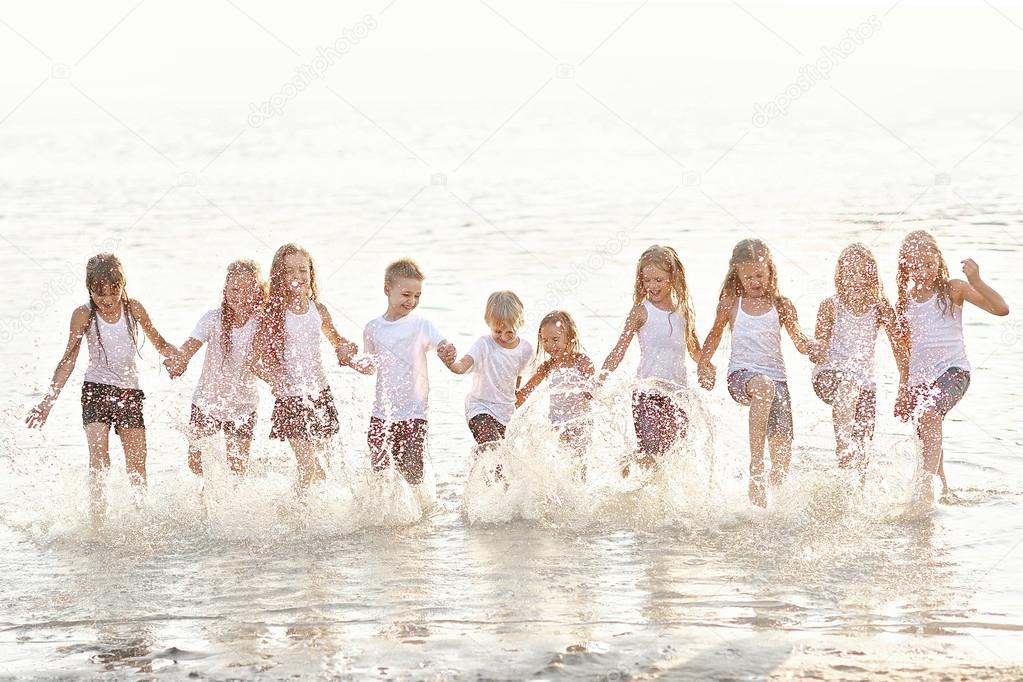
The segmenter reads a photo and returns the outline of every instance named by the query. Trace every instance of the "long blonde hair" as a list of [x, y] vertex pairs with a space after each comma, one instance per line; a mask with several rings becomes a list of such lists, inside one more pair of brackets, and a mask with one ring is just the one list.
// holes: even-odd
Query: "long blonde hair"
[[910, 277], [910, 259], [922, 253], [927, 253], [936, 256], [939, 266], [938, 280], [935, 287], [942, 316], [950, 312], [953, 306], [949, 272], [946, 262], [934, 237], [928, 232], [924, 230], [916, 230], [906, 235], [900, 246], [896, 279], [898, 297], [897, 304], [897, 312], [902, 316], [908, 302], [908, 294]]
[[642, 269], [651, 265], [669, 274], [669, 280], [672, 293], [672, 303], [674, 310], [680, 313], [686, 323], [686, 342], [688, 349], [693, 356], [700, 354], [700, 346], [695, 327], [695, 316], [686, 279], [685, 269], [677, 253], [671, 246], [653, 245], [644, 251], [637, 262], [634, 289], [634, 305], [639, 305], [647, 297], [642, 278]]
[[310, 252], [292, 242], [281, 246], [276, 252], [271, 263], [268, 297], [264, 313], [260, 321], [259, 338], [256, 350], [264, 365], [277, 372], [282, 367], [285, 341], [285, 319], [290, 288], [288, 283], [285, 260], [287, 256], [297, 254], [307, 259], [310, 271], [310, 287], [309, 298], [315, 304], [318, 298], [318, 290], [314, 262]]
[[232, 344], [232, 335], [235, 319], [235, 312], [227, 302], [227, 291], [228, 281], [235, 272], [245, 272], [250, 274], [256, 282], [256, 291], [252, 301], [257, 311], [266, 305], [268, 287], [266, 282], [263, 278], [261, 269], [256, 261], [249, 259], [240, 259], [228, 264], [221, 305], [220, 336], [219, 342], [222, 354], [222, 358], [225, 363], [231, 352]]
[[867, 273], [868, 281], [858, 283], [859, 288], [869, 293], [871, 302], [875, 304], [885, 300], [885, 294], [878, 270], [878, 264], [874, 255], [866, 245], [856, 242], [845, 247], [840, 254], [836, 263], [834, 282], [837, 295], [841, 301], [844, 283], [848, 282], [849, 277], [845, 274], [848, 266], [847, 261], [853, 257], [860, 257], [867, 265]]
[[753, 263], [764, 263], [768, 270], [768, 278], [766, 296], [771, 303], [778, 309], [779, 318], [783, 323], [787, 322], [786, 315], [777, 304], [788, 301], [780, 293], [778, 284], [777, 269], [771, 253], [765, 242], [759, 239], [748, 238], [738, 242], [734, 248], [729, 261], [729, 267], [720, 291], [719, 300], [729, 297], [740, 298], [744, 292], [743, 286], [738, 273], [738, 266]]
[[119, 287], [121, 291], [119, 302], [122, 308], [129, 336], [134, 347], [139, 353], [138, 330], [138, 323], [131, 311], [130, 301], [126, 289], [126, 277], [123, 265], [116, 255], [109, 253], [101, 253], [89, 258], [86, 267], [86, 286], [89, 293], [89, 317], [87, 327], [94, 324], [99, 348], [104, 353], [104, 358], [108, 363], [106, 351], [103, 344], [100, 327], [96, 320], [97, 312], [96, 305], [92, 297], [92, 292], [101, 293], [105, 290]]
[[571, 353], [576, 354], [582, 353], [582, 348], [576, 323], [568, 312], [561, 310], [554, 310], [545, 315], [541, 320], [538, 326], [537, 349], [537, 358], [541, 357], [544, 352], [542, 338], [542, 329], [545, 325], [550, 324], [560, 325], [566, 332], [569, 338], [569, 349]]

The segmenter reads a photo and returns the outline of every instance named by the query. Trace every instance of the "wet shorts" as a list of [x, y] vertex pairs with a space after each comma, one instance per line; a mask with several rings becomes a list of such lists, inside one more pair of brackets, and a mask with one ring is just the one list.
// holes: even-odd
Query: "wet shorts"
[[[870, 439], [873, 435], [876, 418], [876, 389], [865, 390], [861, 388], [855, 411], [853, 426], [853, 437], [859, 439]], [[813, 387], [816, 394], [822, 401], [829, 405], [833, 405], [835, 394], [841, 382], [847, 375], [835, 370], [821, 370], [813, 379]]]
[[635, 430], [641, 451], [649, 455], [661, 455], [669, 449], [677, 438], [686, 438], [689, 421], [685, 410], [668, 396], [658, 393], [634, 391], [632, 397], [632, 412]]
[[340, 428], [338, 415], [330, 389], [326, 388], [317, 396], [289, 396], [277, 399], [272, 413], [270, 438], [284, 440], [290, 439], [315, 440], [325, 439], [339, 432]]
[[250, 440], [253, 436], [256, 419], [255, 411], [242, 421], [218, 420], [205, 413], [196, 405], [192, 403], [189, 424], [189, 435], [194, 438], [205, 438], [223, 430], [226, 436]]
[[480, 444], [502, 440], [505, 436], [506, 426], [491, 415], [486, 413], [481, 413], [469, 418], [468, 425], [470, 430], [478, 445]]
[[969, 371], [956, 367], [947, 370], [931, 384], [920, 384], [910, 387], [910, 393], [911, 407], [913, 414], [918, 416], [922, 412], [929, 409], [937, 411], [944, 417], [964, 396], [970, 384], [971, 375]]
[[122, 428], [145, 428], [143, 409], [144, 394], [142, 390], [122, 388], [110, 385], [83, 381], [81, 402], [84, 426], [93, 423], [104, 423], [113, 426], [119, 435]]
[[372, 416], [367, 439], [372, 457], [372, 464], [374, 471], [380, 471], [393, 464], [411, 485], [422, 484], [424, 467], [424, 456], [427, 433], [427, 421], [423, 419], [413, 419], [401, 421], [386, 421]]
[[[791, 403], [789, 391], [786, 382], [774, 381], [775, 392], [768, 419], [768, 437], [779, 435], [792, 437], [793, 433], [793, 427]], [[746, 369], [739, 369], [728, 374], [727, 383], [729, 394], [738, 403], [747, 406], [752, 402], [748, 390], [748, 383], [761, 373]]]

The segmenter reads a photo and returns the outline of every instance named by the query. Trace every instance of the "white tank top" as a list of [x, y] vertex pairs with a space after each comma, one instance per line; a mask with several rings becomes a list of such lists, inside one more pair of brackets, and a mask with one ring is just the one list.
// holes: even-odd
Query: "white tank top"
[[856, 316], [841, 303], [838, 296], [832, 296], [834, 319], [826, 358], [821, 364], [815, 367], [813, 373], [814, 378], [822, 370], [838, 371], [853, 377], [865, 388], [871, 389], [875, 388], [874, 375], [874, 362], [878, 325], [877, 306], [872, 306], [862, 315]]
[[909, 384], [913, 386], [932, 383], [949, 369], [955, 367], [970, 371], [970, 366], [966, 353], [962, 322], [962, 306], [953, 306], [943, 315], [936, 294], [926, 301], [918, 303], [910, 297], [905, 310], [911, 337]]
[[684, 318], [676, 311], [667, 312], [656, 307], [647, 300], [642, 301], [648, 315], [646, 321], [638, 331], [638, 336], [640, 351], [640, 361], [636, 376], [641, 379], [659, 379], [681, 387], [687, 386], [687, 378], [685, 360], [687, 350], [686, 339], [686, 326]]
[[589, 390], [589, 383], [578, 370], [573, 367], [567, 368], [557, 368], [551, 371], [548, 377], [549, 385], [549, 418], [553, 424], [560, 425], [577, 419], [587, 414], [588, 402], [584, 393]]
[[764, 375], [773, 380], [782, 382], [786, 381], [785, 365], [781, 350], [781, 325], [776, 307], [772, 306], [768, 312], [755, 316], [746, 314], [742, 308], [742, 297], [738, 302], [732, 333], [731, 352], [728, 368], [728, 374], [743, 368]]
[[317, 397], [328, 385], [322, 362], [321, 349], [322, 320], [315, 302], [310, 300], [306, 314], [296, 314], [288, 310], [285, 317], [285, 343], [282, 362], [287, 384], [287, 395]]
[[89, 354], [89, 363], [83, 380], [93, 383], [109, 385], [127, 389], [139, 389], [139, 384], [135, 360], [137, 348], [129, 333], [126, 306], [122, 306], [119, 319], [112, 324], [104, 321], [98, 311], [94, 312], [93, 319], [88, 328], [86, 335]]

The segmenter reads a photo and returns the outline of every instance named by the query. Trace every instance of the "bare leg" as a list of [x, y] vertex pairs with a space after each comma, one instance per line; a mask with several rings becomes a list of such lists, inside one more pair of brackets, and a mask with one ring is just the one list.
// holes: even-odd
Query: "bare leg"
[[771, 486], [778, 486], [783, 482], [787, 475], [791, 458], [792, 443], [793, 439], [791, 435], [785, 434], [776, 434], [768, 439], [772, 464], [769, 478]]
[[202, 454], [201, 451], [195, 443], [190, 442], [188, 448], [188, 464], [189, 468], [195, 475], [199, 476], [203, 475], [202, 462], [201, 458]]
[[942, 450], [943, 415], [933, 410], [926, 410], [922, 416], [918, 428], [918, 432], [922, 441], [924, 468], [925, 474], [921, 492], [927, 500], [931, 500], [933, 496], [931, 486], [931, 476], [937, 474], [941, 468]]
[[766, 507], [766, 493], [764, 487], [764, 455], [769, 417], [775, 394], [775, 383], [764, 375], [757, 375], [748, 382], [747, 389], [751, 400], [749, 418], [750, 473], [749, 490], [749, 497], [752, 503], [758, 506]]
[[288, 439], [295, 453], [298, 472], [298, 490], [303, 493], [311, 483], [324, 480], [325, 475], [316, 456], [320, 446], [318, 442], [295, 438]]
[[147, 473], [146, 469], [147, 455], [146, 432], [144, 428], [121, 428], [119, 435], [124, 449], [126, 469], [130, 482], [134, 485], [144, 487], [147, 483]]
[[836, 446], [836, 453], [839, 467], [846, 468], [853, 466], [856, 459], [857, 449], [857, 444], [854, 434], [857, 405], [860, 395], [860, 389], [856, 382], [847, 379], [840, 382], [836, 390], [832, 404], [833, 418]]
[[943, 446], [940, 453], [938, 472], [939, 477], [942, 483], [942, 494], [945, 495], [949, 493], [950, 489], [946, 477], [944, 469], [944, 457]]
[[105, 509], [105, 500], [103, 484], [103, 479], [110, 467], [109, 450], [109, 435], [110, 425], [100, 422], [94, 422], [84, 426], [86, 435], [89, 453], [89, 478], [90, 514], [94, 524], [101, 520]]
[[232, 472], [239, 475], [243, 475], [247, 471], [250, 455], [250, 451], [252, 439], [242, 436], [225, 434], [227, 462]]

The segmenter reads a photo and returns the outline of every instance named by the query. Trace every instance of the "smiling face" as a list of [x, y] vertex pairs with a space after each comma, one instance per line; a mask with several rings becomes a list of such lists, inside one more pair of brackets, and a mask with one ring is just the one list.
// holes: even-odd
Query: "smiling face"
[[238, 268], [229, 273], [225, 281], [224, 294], [225, 300], [230, 308], [236, 312], [241, 313], [250, 312], [255, 308], [261, 297], [259, 283], [255, 274], [246, 269]]
[[418, 306], [422, 291], [423, 281], [411, 278], [398, 278], [391, 282], [385, 282], [384, 292], [388, 300], [388, 317], [393, 320], [403, 317], [411, 312]]
[[910, 249], [905, 258], [910, 279], [916, 289], [927, 289], [935, 287], [941, 271], [941, 265], [939, 255], [927, 248], [920, 245]]
[[649, 301], [654, 304], [666, 304], [670, 303], [671, 295], [671, 284], [670, 273], [654, 265], [647, 265], [640, 270], [640, 280], [643, 288]]
[[750, 298], [759, 298], [765, 296], [768, 290], [770, 275], [770, 271], [768, 265], [764, 262], [760, 260], [748, 263], [741, 263], [735, 266], [741, 284], [743, 289], [743, 295]]
[[493, 340], [502, 348], [511, 349], [517, 346], [518, 342], [518, 336], [516, 328], [507, 322], [495, 321], [489, 324]]
[[873, 301], [877, 297], [879, 289], [879, 283], [876, 263], [872, 259], [857, 251], [848, 251], [842, 255], [838, 264], [836, 280], [836, 290], [841, 300], [854, 302]]
[[572, 345], [573, 341], [568, 332], [560, 322], [549, 322], [541, 326], [540, 331], [540, 340], [545, 352], [556, 360], [563, 358], [567, 355]]
[[123, 293], [123, 286], [116, 285], [99, 288], [95, 290], [90, 290], [90, 296], [94, 304], [98, 311], [107, 316], [112, 316], [118, 313]]
[[308, 258], [300, 253], [290, 253], [283, 258], [285, 284], [287, 292], [292, 299], [300, 299], [308, 297], [311, 292], [311, 283], [312, 279], [310, 262]]

